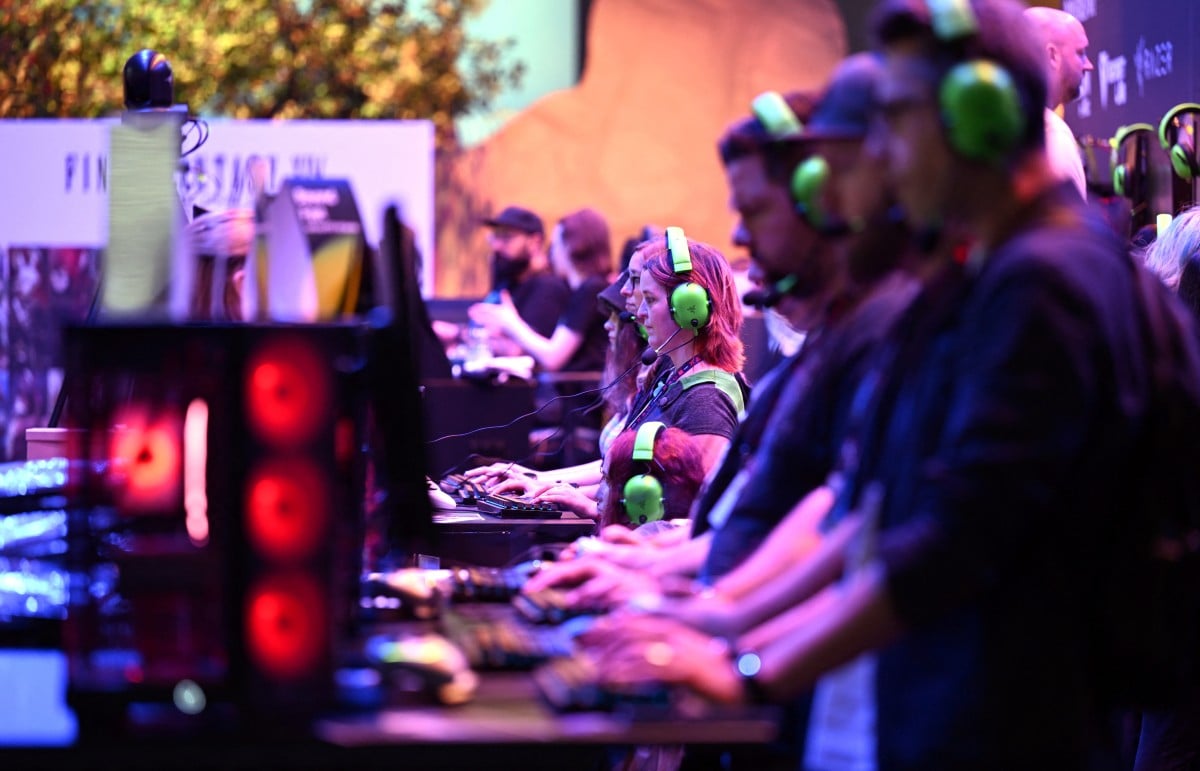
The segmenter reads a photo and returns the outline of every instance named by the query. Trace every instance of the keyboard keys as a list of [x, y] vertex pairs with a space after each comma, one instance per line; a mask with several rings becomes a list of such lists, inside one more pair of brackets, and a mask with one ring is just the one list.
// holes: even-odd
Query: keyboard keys
[[559, 712], [586, 711], [611, 711], [626, 707], [665, 709], [671, 705], [671, 693], [669, 687], [661, 683], [652, 683], [632, 685], [618, 685], [601, 682], [599, 672], [591, 659], [580, 654], [567, 658], [553, 659], [535, 670], [532, 675], [540, 693], [549, 706]]

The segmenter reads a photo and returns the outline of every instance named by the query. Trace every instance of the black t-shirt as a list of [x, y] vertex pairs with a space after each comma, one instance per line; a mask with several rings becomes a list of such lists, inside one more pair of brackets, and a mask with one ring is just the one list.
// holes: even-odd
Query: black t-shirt
[[[639, 404], [634, 412], [637, 419], [626, 428], [634, 428], [649, 421], [662, 421], [666, 426], [678, 428], [692, 435], [716, 435], [730, 440], [735, 434], [743, 405], [748, 393], [748, 386], [740, 379], [729, 373], [722, 373], [725, 378], [740, 390], [743, 404], [735, 404], [733, 399], [721, 388], [711, 382], [697, 382], [689, 387], [683, 387], [689, 381], [686, 377], [663, 388], [656, 386], [649, 387], [649, 404], [643, 410]], [[668, 369], [661, 376], [663, 382], [672, 370]], [[692, 376], [708, 374], [702, 371]]]
[[795, 354], [782, 360], [767, 372], [756, 384], [754, 396], [733, 438], [731, 447], [722, 460], [716, 471], [708, 479], [697, 500], [697, 511], [699, 515], [693, 523], [692, 537], [696, 537], [711, 529], [707, 514], [719, 500], [736, 476], [757, 450], [780, 395], [798, 368], [804, 366], [808, 359], [807, 354], [812, 347], [805, 345]]
[[873, 543], [891, 607], [907, 633], [878, 654], [876, 665], [876, 733], [879, 764], [913, 769], [953, 763], [958, 767], [1019, 767], [1036, 757], [1042, 767], [1084, 767], [1097, 722], [1094, 664], [1095, 617], [1088, 615], [1094, 592], [1111, 565], [1098, 557], [1116, 547], [1106, 541], [1126, 515], [1138, 464], [1135, 435], [1150, 376], [1131, 270], [1122, 245], [1066, 185], [1036, 200], [1008, 220], [1012, 229], [975, 272], [946, 270], [945, 282], [932, 282], [897, 326], [868, 404], [857, 444], [860, 463], [849, 468], [838, 506], [873, 511], [879, 524]]
[[[791, 367], [763, 428], [757, 450], [742, 464], [748, 476], [724, 522], [715, 532], [701, 577], [710, 581], [732, 570], [755, 548], [806, 493], [823, 483], [835, 464], [835, 458], [850, 417], [852, 396], [882, 339], [915, 295], [917, 284], [896, 274], [880, 283], [871, 295], [844, 316], [831, 322], [810, 339], [795, 366]], [[702, 532], [715, 497], [715, 490], [697, 519], [696, 532]], [[737, 439], [731, 452], [739, 448]]]
[[598, 306], [596, 297], [607, 287], [609, 282], [600, 277], [592, 277], [587, 279], [571, 293], [565, 311], [557, 323], [581, 335], [582, 339], [579, 347], [563, 368], [566, 371], [599, 371], [603, 369], [607, 345], [607, 334], [604, 328], [605, 319]]
[[570, 291], [565, 281], [547, 271], [539, 271], [530, 275], [520, 282], [510, 287], [510, 293], [519, 316], [535, 331], [543, 337], [550, 338], [554, 329], [567, 307]]

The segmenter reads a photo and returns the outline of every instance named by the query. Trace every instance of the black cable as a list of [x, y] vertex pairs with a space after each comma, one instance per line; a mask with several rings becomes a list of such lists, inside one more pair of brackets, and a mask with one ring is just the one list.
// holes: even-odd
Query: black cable
[[[570, 414], [578, 413], [583, 414], [600, 405], [603, 393], [620, 383], [622, 379], [639, 366], [644, 366], [640, 360], [618, 375], [608, 384], [598, 388], [590, 389], [573, 394], [556, 396], [534, 410], [516, 417], [504, 424], [479, 427], [463, 433], [445, 435], [425, 441], [427, 445], [433, 444], [450, 439], [464, 438], [472, 436], [483, 431], [498, 430], [511, 427], [520, 421], [535, 416], [547, 407], [559, 400], [576, 398], [581, 396], [598, 395], [597, 399], [586, 407], [573, 410]], [[674, 347], [661, 352], [659, 356], [668, 355], [693, 341], [689, 338]]]
[[[537, 442], [528, 455], [509, 461], [508, 470], [516, 465], [528, 462], [539, 454], [537, 449], [561, 434], [561, 441], [554, 451], [560, 450], [567, 440], [566, 431], [567, 417], [576, 414], [585, 414], [603, 404], [603, 393], [617, 384], [637, 366], [646, 366], [639, 360], [617, 376], [606, 386], [568, 395], [555, 397], [533, 411], [517, 417], [505, 424], [496, 426], [484, 426], [464, 433], [447, 435], [426, 441], [426, 445], [448, 439], [468, 437], [482, 431], [497, 430], [510, 427], [520, 421], [535, 415], [557, 400], [572, 398], [593, 394], [597, 395], [593, 402], [568, 414], [554, 431]], [[473, 452], [464, 460], [451, 466], [441, 477], [453, 472], [473, 457], [485, 457]], [[683, 347], [693, 340], [683, 340], [675, 347], [659, 352], [659, 356], [667, 355]]]

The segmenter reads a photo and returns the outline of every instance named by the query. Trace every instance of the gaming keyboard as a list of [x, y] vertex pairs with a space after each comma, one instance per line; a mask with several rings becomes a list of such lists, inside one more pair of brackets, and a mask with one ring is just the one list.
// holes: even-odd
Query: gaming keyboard
[[593, 608], [565, 602], [566, 592], [560, 589], [549, 588], [537, 592], [519, 593], [512, 598], [512, 605], [524, 619], [534, 624], [548, 624], [557, 625], [575, 617], [602, 614], [604, 610], [597, 607]]
[[561, 712], [586, 711], [610, 711], [625, 707], [664, 709], [670, 706], [670, 689], [665, 684], [655, 683], [632, 685], [605, 684], [600, 682], [599, 672], [590, 658], [579, 655], [553, 659], [533, 671], [533, 678], [544, 700], [555, 710]]
[[452, 599], [456, 601], [475, 602], [506, 602], [519, 593], [531, 572], [527, 569], [471, 566], [453, 569], [451, 573], [452, 583]]
[[488, 618], [470, 617], [449, 611], [442, 619], [442, 630], [464, 653], [473, 668], [479, 670], [529, 670], [552, 659], [572, 655], [573, 647], [570, 636], [563, 629], [548, 627], [532, 627], [511, 617], [497, 616]]
[[496, 494], [486, 494], [476, 499], [474, 506], [481, 513], [503, 518], [530, 519], [557, 519], [562, 517], [564, 511], [558, 504], [547, 502], [538, 502]]
[[480, 498], [486, 495], [486, 491], [474, 481], [461, 474], [451, 474], [442, 478], [438, 484], [440, 488], [452, 497], [461, 505], [472, 505]]
[[557, 519], [562, 517], [563, 509], [557, 504], [546, 502], [536, 502], [513, 496], [488, 493], [484, 488], [474, 481], [461, 474], [451, 474], [446, 476], [438, 483], [439, 487], [453, 498], [459, 506], [473, 507], [481, 513], [502, 518], [531, 519]]

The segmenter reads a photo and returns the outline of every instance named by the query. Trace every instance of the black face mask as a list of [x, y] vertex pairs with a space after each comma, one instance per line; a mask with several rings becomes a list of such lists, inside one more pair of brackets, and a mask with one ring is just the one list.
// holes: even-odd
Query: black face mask
[[492, 286], [496, 289], [505, 289], [512, 286], [528, 268], [531, 263], [531, 255], [527, 252], [515, 258], [511, 258], [493, 251], [492, 258]]

